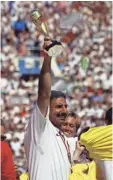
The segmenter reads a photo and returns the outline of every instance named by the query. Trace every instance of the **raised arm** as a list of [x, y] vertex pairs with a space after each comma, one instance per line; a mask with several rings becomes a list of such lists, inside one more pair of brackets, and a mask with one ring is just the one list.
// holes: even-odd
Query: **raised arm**
[[[40, 110], [44, 117], [45, 116], [46, 116], [49, 103], [50, 99], [51, 91], [51, 57], [47, 56], [49, 55], [45, 53], [44, 60], [40, 74], [39, 79], [39, 85], [38, 98], [37, 103]], [[50, 44], [51, 42], [49, 41], [47, 42], [46, 41], [44, 46], [46, 46], [47, 43]]]

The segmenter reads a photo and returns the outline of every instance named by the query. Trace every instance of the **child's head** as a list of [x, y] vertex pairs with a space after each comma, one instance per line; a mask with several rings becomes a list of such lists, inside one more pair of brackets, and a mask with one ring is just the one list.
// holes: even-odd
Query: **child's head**
[[77, 114], [73, 112], [69, 112], [66, 117], [64, 123], [62, 123], [61, 127], [61, 131], [66, 135], [64, 136], [71, 137], [75, 137], [77, 133], [78, 128], [79, 130], [80, 124], [80, 119]]

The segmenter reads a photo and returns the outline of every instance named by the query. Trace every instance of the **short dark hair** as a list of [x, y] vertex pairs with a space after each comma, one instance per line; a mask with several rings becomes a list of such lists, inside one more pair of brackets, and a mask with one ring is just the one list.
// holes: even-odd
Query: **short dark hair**
[[106, 122], [107, 120], [107, 125], [111, 125], [112, 123], [112, 107], [110, 108], [106, 111], [105, 118]]
[[91, 127], [86, 127], [82, 129], [78, 136], [78, 140], [80, 140], [80, 136], [84, 133], [87, 132], [90, 128]]
[[51, 92], [50, 101], [54, 99], [62, 97], [66, 99], [66, 98], [65, 94], [61, 91], [57, 91], [53, 90]]

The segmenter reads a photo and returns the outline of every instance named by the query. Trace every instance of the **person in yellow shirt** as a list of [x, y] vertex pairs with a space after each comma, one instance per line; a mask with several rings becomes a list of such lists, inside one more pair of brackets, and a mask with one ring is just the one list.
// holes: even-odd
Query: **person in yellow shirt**
[[[97, 170], [97, 179], [100, 180], [112, 180], [112, 168], [113, 164], [112, 157], [112, 108], [111, 108], [106, 112], [105, 119], [106, 126], [96, 127], [84, 130], [87, 132], [82, 133], [80, 136], [80, 141], [77, 142], [77, 148], [75, 152], [74, 158], [74, 162], [77, 162], [77, 165], [75, 165], [72, 167], [72, 171], [73, 171], [69, 178], [69, 180], [75, 180], [75, 176], [77, 176], [77, 172], [78, 173], [80, 177], [80, 174], [77, 170], [78, 163], [80, 162], [80, 157], [82, 153], [86, 150], [87, 151], [89, 155], [89, 159], [92, 158], [95, 160], [97, 168], [98, 171], [99, 169], [99, 173]], [[84, 169], [81, 163], [80, 169], [82, 173], [81, 177], [82, 178], [78, 177], [78, 180], [80, 180], [85, 179], [85, 177], [88, 179], [89, 174], [89, 170], [91, 172], [93, 176], [92, 180], [96, 178], [96, 172], [94, 162], [92, 171], [88, 166], [87, 176], [88, 174], [87, 178], [86, 176], [84, 172], [85, 172], [86, 164], [84, 165]], [[104, 176], [99, 176], [102, 175]], [[82, 177], [83, 175], [84, 177]], [[91, 163], [90, 164], [91, 166]]]
[[[92, 158], [89, 157], [89, 154], [85, 147], [86, 146], [81, 145], [80, 140], [78, 140], [76, 143], [76, 148], [73, 158], [72, 171], [72, 172], [69, 176], [69, 180], [77, 180], [75, 179], [80, 180], [97, 180], [96, 177], [96, 165]], [[80, 134], [78, 138], [79, 139], [80, 139], [81, 134], [87, 131], [88, 131], [89, 128], [85, 128]]]

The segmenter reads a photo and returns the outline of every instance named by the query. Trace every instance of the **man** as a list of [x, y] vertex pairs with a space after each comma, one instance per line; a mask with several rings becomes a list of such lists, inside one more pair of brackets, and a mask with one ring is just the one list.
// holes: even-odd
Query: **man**
[[1, 136], [1, 159], [0, 157], [1, 161], [1, 179], [4, 180], [16, 180], [16, 172], [14, 166], [12, 154], [11, 150], [8, 144], [6, 143], [8, 142], [5, 142], [6, 137], [4, 135], [5, 130], [3, 120], [1, 120], [0, 130]]
[[[31, 180], [68, 180], [69, 172], [70, 174], [71, 160], [70, 147], [68, 142], [65, 138], [65, 137], [61, 132], [60, 130], [61, 124], [64, 120], [66, 116], [67, 112], [67, 107], [66, 98], [64, 94], [62, 92], [58, 91], [52, 91], [51, 93], [51, 68], [50, 70], [51, 62], [51, 58], [45, 52], [45, 57], [43, 65], [41, 71], [39, 79], [39, 85], [38, 98], [37, 102], [34, 106], [30, 121], [29, 122], [26, 131], [25, 138], [24, 143], [25, 141], [25, 146], [26, 154], [28, 162], [28, 167], [29, 175]], [[51, 44], [51, 41], [47, 40], [49, 41], [45, 41], [44, 47]], [[48, 111], [49, 108], [49, 113]]]

